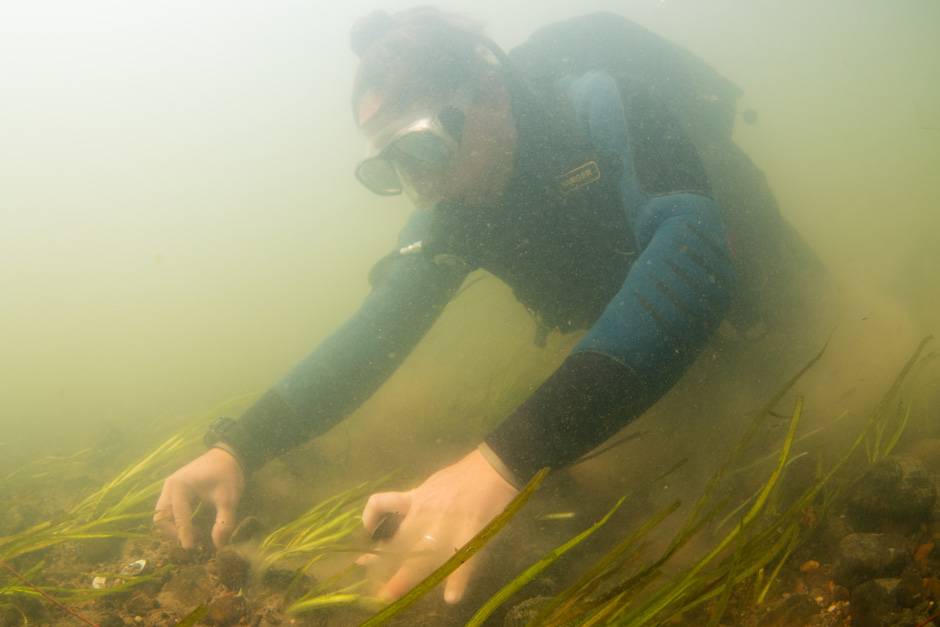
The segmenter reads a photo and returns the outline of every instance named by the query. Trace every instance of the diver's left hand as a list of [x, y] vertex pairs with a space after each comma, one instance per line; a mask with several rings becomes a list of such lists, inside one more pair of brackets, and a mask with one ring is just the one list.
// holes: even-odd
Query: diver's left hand
[[[381, 555], [367, 554], [358, 559], [360, 564], [373, 564], [398, 558], [393, 564], [384, 564], [391, 570], [398, 568], [377, 594], [389, 602], [399, 598], [437, 568], [501, 512], [518, 493], [492, 466], [477, 449], [458, 462], [435, 473], [417, 488], [408, 492], [394, 492], [374, 494], [369, 499], [362, 515], [363, 525], [372, 534], [384, 517], [396, 513], [404, 517], [395, 535], [385, 544]], [[445, 601], [452, 604], [461, 601], [477, 557], [473, 557], [448, 577], [444, 593]]]

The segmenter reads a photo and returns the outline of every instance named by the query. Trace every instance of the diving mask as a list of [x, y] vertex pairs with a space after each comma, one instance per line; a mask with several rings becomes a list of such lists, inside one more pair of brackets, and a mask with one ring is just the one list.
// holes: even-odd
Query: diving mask
[[388, 126], [386, 131], [377, 133], [370, 141], [368, 154], [358, 165], [355, 172], [357, 179], [373, 192], [380, 195], [397, 195], [406, 192], [417, 208], [425, 208], [441, 199], [447, 171], [453, 163], [459, 148], [465, 113], [455, 106], [448, 106], [436, 115], [426, 115], [403, 123], [399, 122]]

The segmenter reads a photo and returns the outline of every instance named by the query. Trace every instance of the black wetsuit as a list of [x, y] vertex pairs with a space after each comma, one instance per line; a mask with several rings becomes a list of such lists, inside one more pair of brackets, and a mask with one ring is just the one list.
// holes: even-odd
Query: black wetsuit
[[[222, 438], [248, 471], [333, 426], [371, 396], [422, 338], [470, 271], [483, 267], [512, 287], [517, 298], [537, 315], [541, 331], [587, 329], [587, 333], [553, 375], [484, 440], [521, 483], [542, 467], [560, 468], [594, 448], [647, 409], [677, 382], [731, 309], [743, 266], [731, 249], [722, 210], [712, 192], [713, 178], [673, 113], [648, 91], [625, 92], [630, 85], [602, 71], [590, 70], [575, 75], [553, 76], [536, 101], [513, 106], [518, 138], [512, 181], [497, 205], [466, 207], [462, 201], [445, 201], [426, 211], [416, 212], [399, 237], [398, 249], [383, 265], [383, 276], [358, 311], [270, 390]], [[746, 168], [728, 167], [730, 173], [747, 170], [747, 180], [763, 192], [763, 180], [743, 154]], [[739, 155], [727, 137], [728, 154]]]

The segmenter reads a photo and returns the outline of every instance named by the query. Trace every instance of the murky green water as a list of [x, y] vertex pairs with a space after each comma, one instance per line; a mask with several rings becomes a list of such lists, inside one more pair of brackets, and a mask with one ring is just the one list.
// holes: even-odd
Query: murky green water
[[[7, 446], [43, 433], [48, 445], [67, 447], [107, 423], [126, 427], [176, 419], [237, 394], [266, 387], [350, 313], [368, 290], [364, 277], [371, 264], [389, 248], [408, 211], [404, 204], [372, 197], [358, 187], [349, 172], [362, 148], [349, 114], [348, 97], [354, 60], [345, 43], [350, 22], [381, 3], [351, 3], [340, 8], [288, 3], [173, 3], [143, 7], [114, 2], [9, 4], [3, 8], [0, 185], [0, 335], [0, 409]], [[615, 9], [700, 54], [747, 92], [740, 105], [759, 112], [757, 125], [738, 125], [737, 139], [766, 172], [786, 214], [835, 272], [897, 299], [918, 327], [935, 326], [940, 305], [936, 279], [940, 150], [940, 60], [936, 33], [940, 8], [935, 1], [758, 3], [666, 0], [630, 3], [482, 3], [468, 10], [488, 22], [495, 40], [509, 48], [542, 23], [594, 9]]]
[[[96, 443], [114, 429], [127, 435], [128, 447], [167, 432], [222, 400], [266, 388], [354, 311], [368, 291], [366, 272], [391, 246], [410, 209], [404, 201], [376, 198], [360, 188], [350, 172], [363, 147], [348, 110], [354, 59], [346, 44], [350, 23], [373, 8], [403, 8], [401, 4], [255, 2], [134, 4], [98, 1], [7, 3], [0, 12], [0, 475], [44, 453], [66, 454]], [[447, 4], [483, 18], [496, 42], [509, 49], [540, 24], [595, 10], [616, 10], [700, 55], [746, 92], [738, 106], [758, 111], [756, 125], [738, 124], [735, 138], [765, 172], [785, 213], [839, 281], [841, 306], [832, 357], [804, 392], [819, 399], [818, 418], [840, 410], [844, 390], [861, 391], [850, 404], [856, 409], [877, 398], [923, 334], [940, 331], [940, 58], [938, 2], [777, 2], [652, 0], [637, 2]], [[562, 359], [573, 338], [552, 337], [543, 352], [532, 346], [532, 320], [491, 277], [456, 301], [404, 369], [351, 420], [312, 447], [325, 468], [307, 469], [329, 487], [351, 481], [351, 470], [369, 477], [401, 464], [428, 473], [471, 445]], [[690, 422], [688, 406], [666, 400], [644, 427], [650, 434], [640, 448], [664, 452], [647, 472], [667, 467], [702, 434], [676, 437]], [[623, 490], [644, 464], [620, 460], [628, 468], [611, 480], [610, 464], [582, 469], [571, 479], [580, 490], [606, 482], [605, 494]], [[706, 432], [718, 450], [731, 444], [736, 431], [717, 427]], [[725, 381], [722, 399], [742, 394], [736, 408], [743, 412], [756, 401]]]

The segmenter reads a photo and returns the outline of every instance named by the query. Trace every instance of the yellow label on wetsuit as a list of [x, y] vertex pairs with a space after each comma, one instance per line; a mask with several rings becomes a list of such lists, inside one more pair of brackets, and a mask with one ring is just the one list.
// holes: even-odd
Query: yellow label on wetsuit
[[564, 174], [555, 177], [555, 182], [558, 188], [561, 193], [569, 193], [593, 182], [600, 178], [600, 173], [596, 162], [592, 160]]

